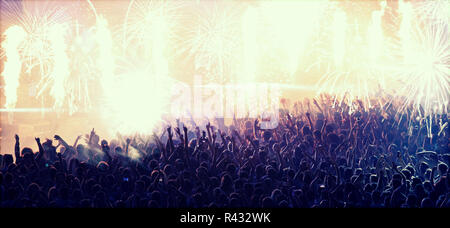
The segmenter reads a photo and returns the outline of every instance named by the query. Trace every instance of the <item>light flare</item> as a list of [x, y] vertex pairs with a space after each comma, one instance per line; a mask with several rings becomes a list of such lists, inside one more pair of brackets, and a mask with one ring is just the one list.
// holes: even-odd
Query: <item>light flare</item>
[[244, 14], [243, 18], [242, 27], [243, 39], [244, 45], [243, 52], [244, 50], [242, 73], [239, 77], [239, 81], [247, 83], [255, 82], [256, 79], [258, 58], [258, 46], [257, 42], [258, 32], [258, 14], [257, 10], [253, 7], [249, 7]]
[[55, 100], [54, 104], [54, 108], [58, 109], [63, 107], [66, 96], [66, 84], [67, 80], [70, 75], [69, 68], [69, 59], [67, 55], [67, 45], [65, 37], [66, 32], [67, 28], [63, 25], [56, 25], [51, 28], [49, 34], [51, 46], [53, 50], [54, 65], [51, 74], [49, 75], [50, 79], [42, 78], [47, 81], [51, 81], [53, 84], [50, 90], [50, 94]]
[[100, 79], [102, 87], [103, 92], [108, 96], [111, 91], [108, 89], [114, 77], [115, 65], [114, 55], [113, 50], [113, 41], [112, 37], [111, 32], [108, 27], [108, 21], [101, 15], [96, 17], [96, 29], [95, 36], [98, 47], [98, 51], [99, 55], [97, 61], [98, 67], [100, 70]]
[[319, 22], [323, 15], [323, 13], [328, 4], [328, 1], [322, 0], [320, 1], [263, 1], [260, 6], [264, 19], [267, 23], [266, 28], [270, 31], [266, 34], [270, 39], [268, 44], [272, 50], [271, 49], [271, 54], [278, 53], [277, 50], [281, 51], [283, 58], [283, 66], [290, 78], [293, 77], [297, 70], [302, 59], [301, 58], [307, 53], [307, 49], [315, 32]]
[[118, 76], [111, 84], [110, 90], [114, 92], [105, 97], [103, 105], [103, 119], [108, 121], [108, 125], [114, 126], [110, 133], [114, 135], [119, 132], [124, 135], [137, 133], [144, 134], [151, 134], [156, 127], [162, 121], [163, 115], [167, 112], [170, 96], [167, 91], [170, 91], [172, 82], [170, 78], [166, 77], [160, 78], [153, 74], [150, 69], [130, 70], [129, 72]]
[[22, 68], [22, 64], [19, 52], [18, 50], [21, 43], [26, 38], [26, 32], [19, 26], [12, 26], [4, 32], [5, 39], [2, 43], [2, 46], [6, 60], [4, 64], [4, 68], [2, 74], [4, 78], [5, 83], [4, 90], [6, 98], [5, 108], [14, 108], [16, 104], [17, 100], [17, 89], [19, 86], [19, 79]]

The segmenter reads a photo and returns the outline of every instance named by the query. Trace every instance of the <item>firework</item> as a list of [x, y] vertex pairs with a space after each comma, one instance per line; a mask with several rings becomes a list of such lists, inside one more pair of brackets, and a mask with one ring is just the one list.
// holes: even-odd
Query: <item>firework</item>
[[108, 92], [107, 88], [111, 82], [114, 76], [115, 66], [114, 60], [114, 56], [112, 51], [113, 47], [113, 42], [111, 33], [108, 27], [108, 23], [106, 19], [102, 16], [98, 16], [97, 19], [96, 30], [95, 34], [96, 42], [98, 46], [98, 51], [99, 55], [98, 60], [98, 66], [100, 70], [100, 77], [103, 87], [104, 92]]
[[[351, 1], [257, 1], [244, 2], [220, 0], [205, 1], [133, 0], [125, 2], [123, 23], [118, 23], [107, 8], [98, 12], [90, 0], [82, 0], [96, 17], [88, 17], [80, 23], [66, 5], [51, 1], [2, 1], [2, 24], [7, 25], [2, 46], [2, 58], [5, 62], [2, 75], [5, 79], [6, 108], [14, 108], [17, 101], [16, 91], [19, 87], [19, 78], [25, 75], [36, 75], [39, 79], [37, 86], [39, 98], [50, 98], [54, 101], [53, 110], [72, 114], [95, 106], [91, 96], [104, 103], [104, 118], [118, 123], [124, 131], [146, 132], [158, 124], [169, 101], [166, 95], [173, 83], [172, 77], [182, 72], [183, 79], [189, 81], [188, 72], [203, 76], [202, 83], [215, 83], [234, 82], [233, 85], [261, 82], [291, 83], [295, 81], [305, 83], [295, 88], [300, 88], [317, 83], [315, 88], [319, 94], [324, 93], [335, 95], [336, 101], [351, 104], [356, 100], [363, 100], [367, 108], [378, 102], [377, 89], [390, 93], [394, 90], [396, 101], [403, 97], [401, 113], [408, 109], [412, 109], [423, 116], [446, 112], [448, 108], [449, 56], [448, 42], [449, 1], [398, 1], [398, 9], [386, 1], [367, 1], [363, 3]], [[151, 97], [146, 106], [155, 108], [132, 107], [132, 101], [144, 98]], [[317, 74], [302, 74], [317, 66]], [[131, 119], [131, 123], [127, 125], [125, 121]]]
[[[21, 74], [22, 64], [26, 73], [30, 74], [37, 66], [39, 70], [40, 80], [37, 86], [39, 89], [38, 96], [42, 96], [45, 91], [50, 91], [50, 95], [55, 99], [54, 108], [60, 108], [64, 99], [64, 83], [68, 75], [68, 61], [66, 53], [66, 35], [67, 24], [70, 20], [70, 14], [68, 14], [66, 8], [59, 5], [48, 2], [22, 1], [18, 2], [14, 1], [1, 1], [3, 9], [2, 14], [2, 19], [5, 18], [5, 24], [18, 28], [19, 26], [24, 33], [14, 30], [24, 35], [19, 46], [15, 49], [4, 50], [9, 52], [13, 51], [17, 54], [5, 53], [5, 55], [19, 56], [21, 58], [15, 58], [14, 67], [10, 65], [9, 68], [15, 68], [16, 79], [12, 79], [12, 74], [8, 80], [18, 80]], [[7, 92], [6, 96], [12, 97], [12, 100], [16, 100], [15, 90], [11, 90]], [[8, 106], [13, 106], [15, 102], [11, 102]], [[15, 84], [10, 82], [11, 86]]]
[[240, 16], [236, 6], [230, 5], [225, 2], [216, 0], [209, 2], [204, 2], [200, 7], [195, 10], [194, 15], [195, 23], [191, 23], [195, 26], [187, 26], [185, 30], [185, 40], [181, 42], [179, 53], [186, 55], [187, 58], [192, 58], [195, 70], [197, 71], [202, 69], [206, 71], [207, 77], [210, 81], [221, 82], [230, 81], [236, 73], [237, 67], [239, 60], [240, 40]]
[[98, 51], [96, 47], [95, 32], [93, 27], [86, 30], [80, 27], [79, 23], [75, 22], [75, 35], [69, 51], [70, 59], [70, 76], [66, 81], [66, 98], [68, 106], [68, 113], [72, 114], [76, 112], [89, 110], [92, 106], [91, 94], [96, 90], [91, 82], [99, 77], [100, 74], [97, 66], [96, 57], [98, 56], [96, 51]]
[[[141, 49], [143, 53], [138, 51], [140, 58], [145, 58], [149, 59], [153, 58], [155, 52], [164, 53], [167, 46], [164, 42], [173, 39], [175, 28], [177, 24], [176, 21], [179, 16], [177, 11], [182, 5], [177, 1], [155, 0], [131, 0], [127, 8], [125, 20], [122, 27], [122, 50], [127, 53], [132, 53], [137, 50], [137, 48]], [[160, 50], [154, 50], [159, 48]]]
[[444, 113], [448, 111], [449, 98], [450, 68], [450, 50], [449, 29], [448, 24], [442, 23], [422, 24], [417, 22], [412, 24], [411, 29], [408, 33], [403, 34], [406, 41], [402, 50], [404, 54], [402, 64], [396, 75], [404, 86], [398, 92], [399, 96], [404, 96], [404, 107], [399, 111], [405, 111], [410, 106], [419, 111], [423, 111], [422, 115], [425, 116], [436, 113]]
[[7, 59], [4, 65], [4, 69], [2, 73], [6, 84], [5, 83], [6, 108], [14, 108], [16, 104], [17, 100], [17, 89], [19, 85], [19, 78], [21, 70], [21, 63], [20, 56], [18, 50], [21, 43], [26, 37], [26, 33], [21, 27], [17, 26], [13, 26], [8, 28], [4, 34], [6, 37], [2, 45], [5, 55]]
[[67, 44], [65, 38], [67, 28], [62, 25], [56, 25], [51, 28], [49, 35], [51, 45], [54, 55], [54, 66], [52, 71], [49, 75], [49, 79], [44, 78], [40, 80], [46, 80], [46, 83], [52, 82], [53, 86], [51, 87], [50, 94], [55, 100], [54, 107], [57, 109], [63, 106], [66, 94], [65, 84], [70, 73], [69, 70], [69, 60], [67, 54]]
[[425, 0], [421, 1], [418, 1], [416, 4], [417, 15], [427, 20], [430, 20], [439, 23], [441, 22], [448, 23], [450, 22], [450, 1], [446, 0]]
[[26, 72], [30, 72], [32, 68], [38, 65], [40, 67], [41, 75], [49, 74], [51, 68], [50, 66], [53, 59], [53, 53], [51, 50], [50, 33], [53, 29], [53, 27], [66, 22], [70, 20], [70, 14], [67, 14], [66, 8], [51, 4], [48, 2], [22, 1], [18, 2], [14, 1], [3, 1], [1, 3], [4, 10], [2, 13], [2, 21], [5, 17], [5, 24], [19, 26], [23, 28], [27, 35], [23, 43], [20, 48], [21, 55], [24, 60]]

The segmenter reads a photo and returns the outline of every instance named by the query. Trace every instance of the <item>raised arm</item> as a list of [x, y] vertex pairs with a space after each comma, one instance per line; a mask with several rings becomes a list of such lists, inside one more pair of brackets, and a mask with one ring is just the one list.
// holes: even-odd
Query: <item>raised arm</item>
[[90, 133], [88, 141], [88, 145], [91, 145], [93, 137], [95, 134], [94, 128], [93, 128]]
[[184, 143], [185, 159], [188, 167], [191, 167], [189, 155], [188, 144], [189, 143], [188, 140], [188, 131], [187, 127], [183, 125], [184, 139]]
[[175, 146], [174, 148], [173, 137], [172, 132], [171, 129], [170, 125], [167, 129], [168, 135], [168, 141], [166, 147], [168, 146], [170, 150], [170, 154], [172, 154], [174, 150]]
[[66, 150], [70, 149], [70, 147], [67, 142], [64, 142], [66, 141], [62, 139], [59, 135], [56, 135], [55, 134], [54, 139], [59, 141], [66, 149]]
[[434, 178], [437, 168], [437, 166], [434, 166], [432, 169], [431, 176], [430, 177], [430, 181], [432, 185], [433, 187], [435, 183], [433, 182], [435, 182]]
[[226, 135], [227, 134], [223, 133], [219, 128], [218, 131], [220, 138], [221, 136], [222, 144], [225, 146], [227, 142]]
[[254, 122], [253, 129], [253, 133], [255, 138], [258, 139], [260, 138], [259, 129], [260, 129], [258, 125], [259, 122], [257, 118]]
[[57, 156], [59, 161], [61, 165], [61, 170], [62, 168], [63, 172], [67, 174], [67, 164], [63, 158], [62, 157], [62, 153], [57, 153]]
[[132, 139], [128, 138], [126, 140], [126, 147], [125, 154], [128, 158], [129, 149], [129, 146], [131, 142], [131, 140]]
[[21, 159], [20, 150], [20, 146], [19, 137], [16, 133], [15, 138], [15, 151], [16, 163]]
[[311, 119], [311, 116], [309, 112], [306, 113], [306, 114], [308, 121], [309, 122], [311, 131], [314, 131], [314, 127], [313, 123]]
[[35, 138], [36, 141], [39, 149], [39, 152], [36, 158], [36, 161], [40, 161], [40, 160], [43, 156], [45, 152], [45, 151], [40, 141], [40, 138]]
[[76, 148], [77, 144], [79, 140], [82, 136], [80, 134], [76, 139], [73, 145], [73, 148]]
[[[216, 163], [216, 159], [215, 142], [215, 137], [212, 137], [211, 126], [209, 122], [208, 123], [206, 126], [208, 137], [208, 144], [212, 153], [212, 166], [214, 167]], [[215, 136], [215, 133], [214, 134]]]
[[103, 144], [102, 142], [102, 150], [105, 154], [107, 158], [107, 161], [110, 165], [112, 162], [112, 156], [110, 154], [110, 149], [108, 145], [107, 144]]

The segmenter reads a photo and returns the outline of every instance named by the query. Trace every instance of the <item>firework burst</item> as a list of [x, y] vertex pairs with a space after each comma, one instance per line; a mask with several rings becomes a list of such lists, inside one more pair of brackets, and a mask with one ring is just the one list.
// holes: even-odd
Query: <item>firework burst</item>
[[17, 93], [16, 91], [19, 85], [19, 78], [21, 71], [21, 61], [20, 56], [18, 50], [21, 43], [26, 37], [26, 33], [21, 27], [17, 26], [12, 26], [6, 30], [4, 34], [5, 40], [2, 44], [2, 50], [4, 53], [3, 55], [7, 58], [4, 65], [4, 69], [2, 75], [5, 81], [6, 108], [14, 108], [17, 101]]
[[66, 82], [66, 94], [67, 112], [70, 114], [77, 112], [89, 111], [93, 104], [90, 96], [93, 95], [95, 90], [96, 90], [94, 80], [99, 78], [100, 73], [98, 69], [95, 56], [98, 56], [98, 46], [94, 38], [95, 32], [93, 28], [87, 28], [80, 26], [76, 21], [74, 28], [74, 39], [69, 49], [69, 55], [71, 56], [70, 69], [70, 75]]
[[[38, 96], [42, 96], [44, 92], [48, 91], [55, 101], [54, 108], [60, 108], [63, 103], [65, 95], [64, 90], [65, 82], [68, 76], [68, 58], [66, 54], [66, 33], [71, 16], [65, 7], [45, 1], [41, 2], [31, 1], [7, 1], [3, 0], [1, 3], [2, 7], [2, 21], [7, 25], [20, 27], [25, 34], [23, 38], [15, 51], [18, 53], [20, 61], [16, 63], [16, 68], [23, 65], [25, 73], [31, 74], [32, 70], [38, 67], [40, 77], [40, 81], [37, 86], [39, 89]], [[15, 75], [4, 75], [12, 85], [14, 80], [18, 81], [21, 74], [21, 70], [15, 71]], [[15, 97], [13, 90], [9, 90], [5, 96]], [[9, 32], [8, 36], [12, 38], [21, 34], [11, 34], [12, 30], [8, 30]], [[15, 106], [15, 102], [10, 102], [9, 107]], [[4, 50], [2, 55], [9, 55]], [[23, 33], [16, 29], [13, 31]], [[13, 72], [6, 69], [5, 72]]]
[[152, 57], [155, 52], [159, 52], [162, 50], [156, 50], [161, 44], [166, 48], [168, 47], [163, 43], [174, 39], [177, 20], [180, 16], [178, 12], [184, 1], [151, 0], [132, 0], [129, 4], [126, 13], [125, 20], [122, 26], [122, 49], [127, 54], [131, 54], [127, 50], [134, 52], [139, 48], [143, 51], [137, 53], [142, 57], [149, 59]]
[[402, 64], [395, 77], [399, 78], [401, 83], [404, 85], [398, 92], [399, 95], [404, 97], [404, 104], [401, 112], [405, 111], [409, 107], [422, 112], [421, 115], [426, 116], [436, 113], [444, 113], [448, 111], [450, 84], [450, 54], [449, 25], [443, 22], [430, 24], [416, 22], [411, 26], [411, 30], [406, 34], [409, 38], [405, 43], [406, 47], [402, 50], [404, 54]]
[[236, 72], [239, 59], [237, 53], [239, 53], [240, 41], [240, 18], [239, 11], [236, 6], [230, 5], [223, 1], [215, 1], [206, 2], [193, 11], [193, 17], [195, 21], [192, 26], [185, 27], [185, 34], [184, 39], [179, 47], [178, 53], [186, 55], [187, 58], [192, 58], [195, 70], [204, 69], [208, 75], [207, 78], [212, 81], [220, 82], [229, 81]]

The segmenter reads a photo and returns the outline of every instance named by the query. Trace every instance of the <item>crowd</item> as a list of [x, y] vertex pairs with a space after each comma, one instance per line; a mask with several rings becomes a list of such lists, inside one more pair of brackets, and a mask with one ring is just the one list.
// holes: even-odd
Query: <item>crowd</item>
[[[15, 136], [14, 156], [3, 150], [0, 159], [0, 207], [59, 207], [133, 208], [140, 207], [163, 208], [172, 207], [181, 208], [228, 207], [271, 208], [286, 207], [317, 208], [381, 207], [396, 208], [409, 208], [450, 207], [450, 181], [448, 177], [450, 163], [448, 118], [446, 114], [421, 117], [413, 111], [398, 112], [396, 105], [373, 105], [366, 108], [361, 101], [350, 104], [344, 102], [338, 103], [323, 95], [322, 99], [298, 102], [280, 108], [279, 123], [275, 129], [261, 129], [261, 119], [234, 119], [232, 124], [226, 127], [222, 119], [213, 120], [205, 126], [197, 126], [193, 120], [165, 128], [161, 135], [154, 134], [148, 141], [137, 137], [127, 137], [123, 140], [102, 140], [93, 129], [88, 135], [78, 137], [72, 146], [60, 136], [55, 135], [53, 140], [36, 138], [37, 152], [27, 147], [21, 149], [19, 135]], [[84, 137], [85, 143], [79, 143]]]

